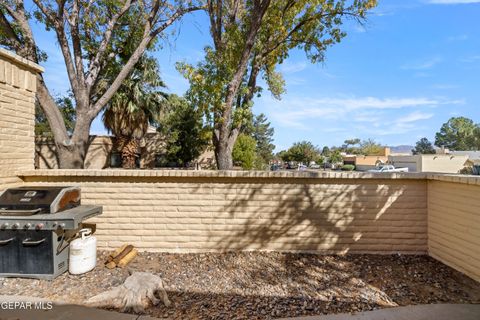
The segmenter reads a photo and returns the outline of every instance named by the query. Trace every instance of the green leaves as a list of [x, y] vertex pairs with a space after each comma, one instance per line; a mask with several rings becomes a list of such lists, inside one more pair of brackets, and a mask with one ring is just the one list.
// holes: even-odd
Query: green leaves
[[[76, 120], [76, 114], [72, 95], [71, 92], [68, 96], [60, 97], [56, 98], [55, 101], [59, 108], [66, 125], [67, 132], [70, 134], [73, 132], [75, 126]], [[38, 104], [36, 104], [35, 111], [35, 137], [45, 137], [52, 138], [53, 136], [50, 126], [45, 115], [43, 111]]]
[[159, 76], [159, 72], [157, 62], [153, 58], [143, 57], [140, 61], [108, 104], [103, 115], [103, 121], [107, 129], [112, 132], [116, 137], [121, 136], [139, 139], [145, 135], [149, 125], [155, 122], [166, 103], [166, 94], [158, 90], [165, 86]]
[[243, 133], [253, 137], [256, 142], [256, 152], [258, 160], [265, 165], [269, 164], [269, 163], [273, 158], [273, 151], [275, 148], [273, 141], [274, 128], [272, 128], [270, 123], [266, 117], [263, 113], [262, 113], [254, 117], [251, 121], [248, 121], [243, 130]]
[[412, 152], [414, 155], [419, 154], [434, 154], [436, 153], [435, 148], [434, 148], [432, 143], [425, 137], [417, 141], [415, 147], [412, 151]]
[[254, 138], [248, 135], [244, 134], [240, 134], [237, 139], [233, 149], [232, 156], [234, 164], [241, 166], [244, 170], [250, 170], [254, 168], [255, 160], [256, 156], [256, 142]]
[[474, 123], [471, 119], [464, 117], [453, 117], [443, 124], [439, 132], [436, 133], [435, 140], [435, 144], [439, 147], [443, 146], [452, 150], [480, 150], [480, 125]]
[[279, 155], [283, 161], [288, 162], [292, 161], [296, 162], [300, 162], [308, 165], [312, 161], [319, 162], [321, 155], [319, 148], [308, 141], [295, 142], [288, 150], [279, 153]]
[[192, 161], [198, 158], [205, 150], [211, 142], [211, 128], [206, 125], [203, 120], [202, 113], [193, 105], [186, 100], [175, 95], [171, 95], [168, 99], [168, 113], [159, 122], [159, 126], [158, 130], [164, 137], [166, 144], [166, 152], [165, 159], [167, 163], [163, 164], [164, 165], [171, 163], [180, 166], [185, 166]]

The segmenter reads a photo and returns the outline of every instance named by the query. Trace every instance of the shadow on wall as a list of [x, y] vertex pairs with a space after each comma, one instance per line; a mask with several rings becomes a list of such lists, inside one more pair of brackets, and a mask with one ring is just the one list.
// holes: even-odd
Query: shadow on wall
[[43, 139], [37, 139], [35, 142], [35, 157], [34, 161], [35, 165], [35, 169], [45, 168], [48, 169], [54, 169], [60, 167], [58, 166], [59, 160], [58, 155], [56, 151], [56, 147], [55, 144]]
[[[84, 164], [86, 168], [104, 169], [110, 167], [110, 157], [113, 147], [113, 143], [109, 137], [90, 136], [87, 145], [87, 155]], [[59, 159], [55, 143], [52, 139], [46, 138], [37, 138], [35, 145], [35, 169], [55, 169], [59, 168]], [[76, 166], [81, 168], [81, 163]]]
[[[295, 184], [277, 183], [240, 185], [236, 184], [225, 185], [227, 199], [231, 200], [225, 209], [225, 224], [212, 224], [209, 233], [209, 242], [214, 242], [216, 248], [226, 250], [238, 249], [243, 250], [270, 250], [319, 251], [327, 253], [367, 252], [424, 252], [426, 244], [426, 203], [423, 199], [425, 195], [416, 188], [408, 190], [407, 185], [397, 182], [382, 185], [379, 181], [358, 181], [321, 184], [306, 180]], [[425, 236], [417, 239], [414, 230], [422, 231]]]

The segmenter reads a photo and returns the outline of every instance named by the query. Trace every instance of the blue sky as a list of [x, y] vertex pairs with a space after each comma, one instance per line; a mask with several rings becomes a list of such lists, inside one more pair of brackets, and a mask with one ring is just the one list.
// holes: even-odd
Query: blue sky
[[[253, 109], [254, 113], [265, 113], [275, 129], [275, 142], [278, 151], [287, 148], [295, 141], [308, 140], [318, 145], [338, 145], [348, 138], [371, 138], [386, 145], [413, 144], [420, 138], [425, 136], [433, 141], [436, 130], [452, 116], [466, 116], [480, 123], [480, 29], [479, 25], [480, 9], [480, 0], [379, 0], [380, 4], [370, 15], [365, 27], [351, 22], [346, 25], [348, 36], [340, 43], [329, 49], [324, 64], [313, 65], [308, 62], [301, 51], [293, 51], [289, 59], [278, 69], [284, 73], [287, 91], [279, 102], [267, 91], [256, 101]], [[188, 88], [188, 84], [175, 69], [175, 62], [180, 61], [195, 63], [202, 59], [204, 46], [211, 42], [206, 17], [200, 13], [185, 18], [177, 27], [179, 35], [153, 54], [158, 58], [163, 78], [172, 93], [183, 94]], [[49, 60], [43, 64], [46, 69], [45, 75], [48, 86], [53, 92], [60, 94], [68, 90], [68, 83], [61, 55], [52, 35], [34, 26], [37, 44], [49, 54]], [[98, 118], [92, 125], [92, 133], [97, 134], [106, 132]]]

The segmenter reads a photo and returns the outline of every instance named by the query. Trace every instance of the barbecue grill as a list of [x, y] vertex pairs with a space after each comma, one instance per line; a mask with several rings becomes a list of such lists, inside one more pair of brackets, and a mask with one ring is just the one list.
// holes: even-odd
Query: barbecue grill
[[85, 227], [95, 229], [95, 225], [83, 223], [86, 219], [102, 214], [102, 206], [81, 205], [81, 189], [76, 187], [22, 187], [8, 189], [0, 193], [0, 277], [23, 277], [45, 279], [53, 279], [68, 269], [69, 243], [76, 237], [79, 230]]

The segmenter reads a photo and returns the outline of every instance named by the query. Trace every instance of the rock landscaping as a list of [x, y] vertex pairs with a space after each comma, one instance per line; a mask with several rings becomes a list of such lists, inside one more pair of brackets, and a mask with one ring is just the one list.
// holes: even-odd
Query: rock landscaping
[[107, 269], [103, 263], [107, 258], [107, 252], [99, 252], [98, 265], [92, 272], [78, 276], [64, 274], [52, 281], [14, 278], [0, 279], [0, 295], [26, 295], [79, 304], [100, 293], [122, 284], [132, 271], [153, 272], [161, 277], [172, 304], [168, 308], [162, 303], [145, 311], [153, 317], [176, 319], [270, 319], [274, 318], [362, 311], [405, 305], [437, 303], [480, 303], [480, 284], [447, 266], [427, 256], [395, 255], [348, 255], [342, 256], [264, 252], [249, 252], [190, 254], [141, 253], [125, 268]]

